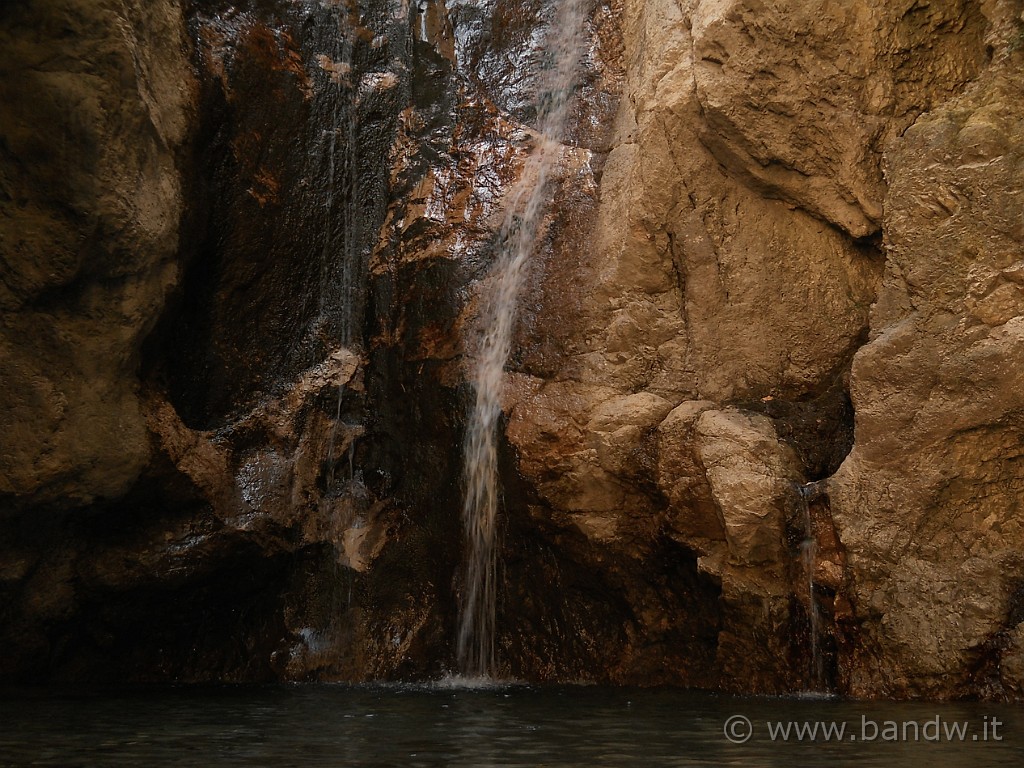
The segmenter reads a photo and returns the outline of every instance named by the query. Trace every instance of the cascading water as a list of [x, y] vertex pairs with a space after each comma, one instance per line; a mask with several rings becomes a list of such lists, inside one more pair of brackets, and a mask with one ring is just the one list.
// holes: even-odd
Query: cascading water
[[818, 491], [818, 483], [808, 483], [798, 486], [798, 494], [803, 514], [804, 537], [801, 543], [801, 558], [806, 580], [811, 658], [811, 668], [810, 672], [811, 690], [816, 692], [824, 690], [824, 665], [820, 647], [821, 625], [821, 614], [815, 594], [814, 576], [817, 563], [817, 541], [811, 516], [810, 502]]
[[465, 444], [464, 467], [465, 496], [462, 510], [466, 549], [457, 643], [458, 664], [461, 676], [490, 679], [494, 673], [494, 652], [497, 591], [497, 521], [500, 491], [498, 473], [498, 436], [505, 365], [510, 354], [517, 304], [528, 260], [534, 248], [546, 207], [548, 177], [562, 151], [561, 143], [580, 58], [584, 17], [583, 0], [562, 0], [546, 37], [546, 64], [537, 81], [537, 146], [511, 193], [498, 240], [498, 254], [481, 312], [483, 332], [472, 370], [475, 399], [469, 419]]

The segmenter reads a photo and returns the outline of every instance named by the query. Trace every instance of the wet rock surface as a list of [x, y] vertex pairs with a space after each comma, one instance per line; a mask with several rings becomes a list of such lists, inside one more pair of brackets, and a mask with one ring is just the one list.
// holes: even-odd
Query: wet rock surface
[[[1012, 0], [793, 4], [698, 0], [615, 0], [591, 3], [578, 91], [523, 296], [509, 365], [500, 454], [503, 496], [497, 647], [501, 675], [522, 679], [689, 685], [771, 693], [826, 687], [860, 696], [1019, 697], [1023, 691], [1020, 391], [1024, 240], [1020, 161], [1024, 8]], [[438, 677], [452, 669], [462, 541], [460, 461], [472, 356], [508, 193], [536, 148], [534, 89], [554, 5], [510, 0], [481, 3], [298, 2], [61, 3], [0, 8], [0, 90], [0, 218], [4, 443], [0, 492], [0, 678], [42, 680], [354, 680]]]

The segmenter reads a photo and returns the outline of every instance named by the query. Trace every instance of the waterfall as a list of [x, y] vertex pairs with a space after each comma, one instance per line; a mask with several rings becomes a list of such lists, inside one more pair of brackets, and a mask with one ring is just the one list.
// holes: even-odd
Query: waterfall
[[811, 658], [810, 678], [812, 691], [820, 691], [824, 689], [824, 665], [820, 647], [821, 625], [821, 614], [815, 593], [814, 576], [817, 563], [817, 539], [814, 531], [810, 508], [810, 500], [818, 491], [818, 483], [812, 483], [798, 485], [798, 493], [803, 514], [804, 536], [800, 546], [802, 564], [806, 580]]
[[477, 678], [493, 677], [497, 583], [497, 519], [499, 506], [498, 443], [505, 364], [510, 354], [518, 300], [528, 260], [533, 250], [546, 209], [548, 176], [560, 156], [570, 98], [576, 78], [583, 34], [584, 10], [583, 0], [561, 0], [555, 16], [547, 31], [544, 67], [537, 81], [537, 147], [526, 163], [521, 176], [509, 195], [505, 217], [497, 240], [498, 252], [488, 288], [482, 298], [481, 320], [483, 332], [470, 377], [476, 391], [465, 438], [464, 469], [465, 494], [462, 512], [466, 548], [457, 642], [459, 670], [462, 675]]

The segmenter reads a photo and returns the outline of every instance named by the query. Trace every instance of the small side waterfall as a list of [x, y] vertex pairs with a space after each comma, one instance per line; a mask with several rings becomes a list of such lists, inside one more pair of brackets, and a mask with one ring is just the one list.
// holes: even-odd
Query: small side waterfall
[[817, 541], [811, 515], [811, 500], [818, 492], [817, 482], [798, 485], [798, 494], [803, 515], [804, 537], [800, 544], [802, 564], [806, 579], [811, 663], [810, 673], [811, 689], [814, 693], [825, 690], [825, 677], [824, 662], [820, 646], [822, 627], [821, 611], [816, 597], [814, 579], [817, 562]]
[[[331, 96], [331, 115], [326, 127], [327, 181], [327, 198], [325, 208], [328, 235], [325, 239], [322, 262], [330, 273], [324, 277], [324, 283], [330, 285], [337, 339], [344, 349], [352, 350], [359, 345], [358, 322], [359, 309], [357, 295], [363, 272], [359, 216], [358, 131], [359, 92], [355, 69], [356, 44], [359, 27], [358, 7], [356, 3], [336, 2], [331, 4], [337, 20], [337, 33], [330, 56], [322, 54], [318, 57], [318, 65], [329, 77], [333, 92]], [[341, 425], [344, 387], [339, 386], [334, 422], [330, 437], [327, 455], [331, 465], [328, 478], [329, 485], [334, 483], [334, 455]], [[349, 476], [354, 477], [352, 450], [354, 446], [349, 443]], [[336, 194], [341, 194], [340, 207], [336, 201]], [[321, 315], [328, 311], [322, 305]]]
[[560, 156], [571, 94], [575, 83], [583, 38], [584, 8], [583, 0], [562, 0], [547, 33], [545, 67], [539, 78], [537, 92], [537, 146], [511, 193], [498, 241], [498, 253], [481, 312], [483, 335], [475, 357], [472, 378], [476, 398], [468, 421], [464, 459], [465, 498], [462, 510], [466, 547], [457, 644], [459, 672], [466, 677], [485, 678], [493, 677], [497, 583], [497, 521], [500, 491], [498, 473], [498, 440], [505, 365], [510, 354], [518, 300], [528, 259], [533, 251], [546, 209], [548, 176]]

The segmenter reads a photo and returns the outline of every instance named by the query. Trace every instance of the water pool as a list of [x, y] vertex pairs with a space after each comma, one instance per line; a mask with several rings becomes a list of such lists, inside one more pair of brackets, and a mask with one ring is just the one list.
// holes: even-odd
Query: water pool
[[1024, 708], [1005, 705], [854, 702], [819, 698], [748, 698], [681, 691], [578, 687], [507, 686], [474, 688], [440, 685], [350, 687], [326, 685], [69, 691], [11, 690], [0, 692], [0, 765], [87, 766], [473, 766], [848, 766], [1024, 766]]

